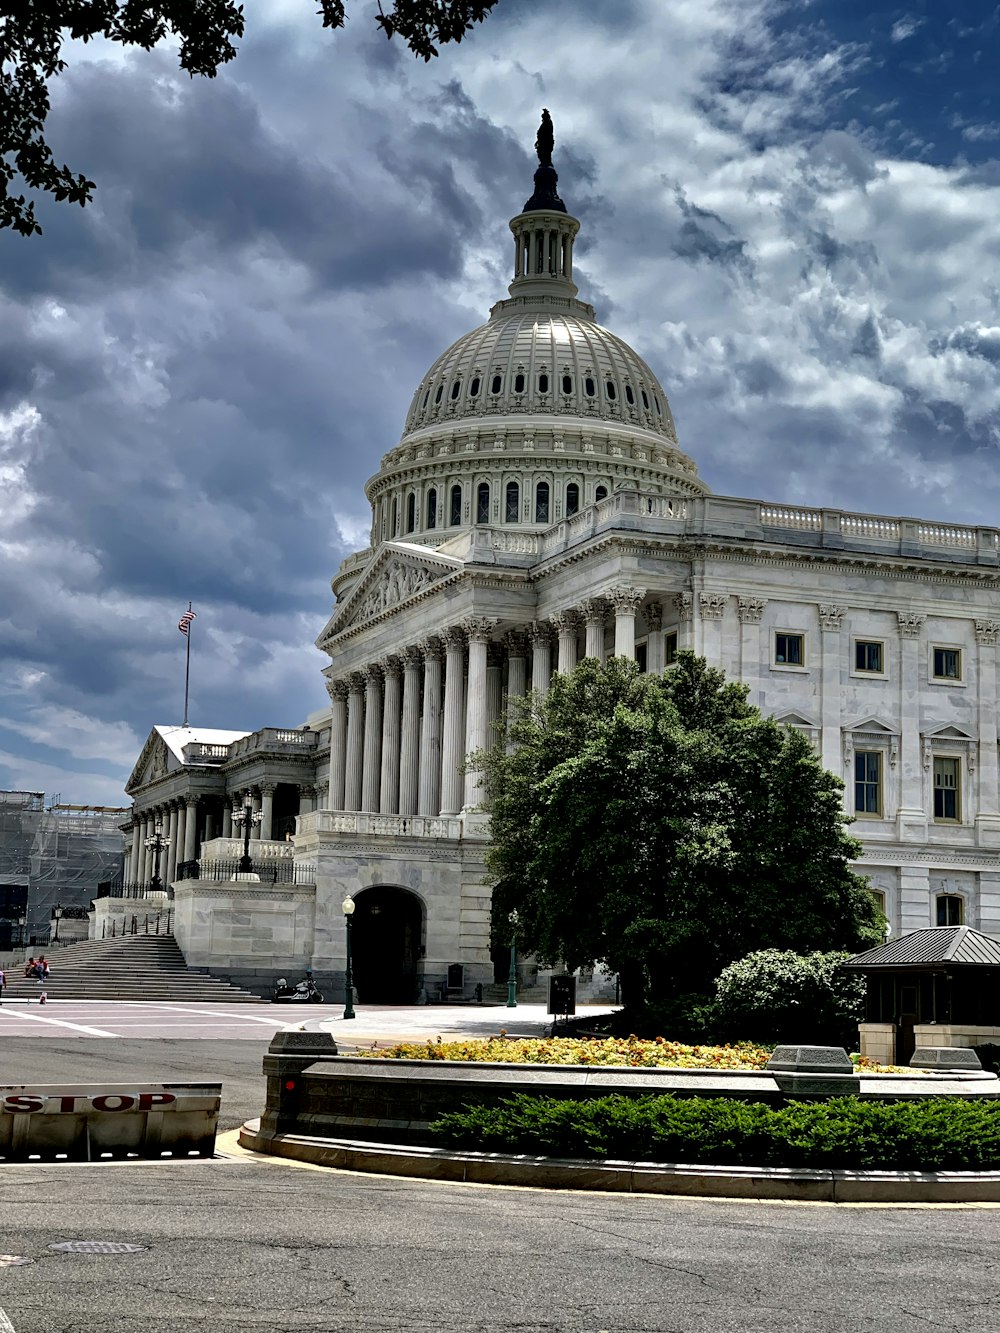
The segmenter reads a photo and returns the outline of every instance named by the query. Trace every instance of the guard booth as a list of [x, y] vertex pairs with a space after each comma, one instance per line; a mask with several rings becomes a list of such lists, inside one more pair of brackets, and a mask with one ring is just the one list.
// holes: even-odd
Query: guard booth
[[849, 959], [843, 967], [867, 977], [865, 1019], [859, 1026], [861, 1054], [885, 1064], [907, 1065], [916, 1047], [951, 1048], [1000, 1043], [1000, 941], [966, 926], [941, 927], [916, 930]]
[[548, 984], [548, 1001], [547, 1012], [555, 1017], [561, 1016], [568, 1017], [575, 1014], [576, 1004], [576, 976], [569, 974], [550, 976]]

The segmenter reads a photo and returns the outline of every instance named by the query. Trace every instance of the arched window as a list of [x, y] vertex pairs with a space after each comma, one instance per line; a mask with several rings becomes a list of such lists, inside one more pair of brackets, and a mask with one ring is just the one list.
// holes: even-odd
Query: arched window
[[519, 518], [519, 484], [515, 481], [509, 481], [506, 486], [505, 501], [505, 523], [516, 523]]
[[416, 496], [412, 491], [407, 498], [407, 508], [406, 529], [407, 533], [412, 533], [416, 525]]
[[626, 399], [629, 405], [634, 405], [635, 401], [634, 393], [630, 384], [626, 384], [625, 389], [625, 393]]
[[549, 522], [550, 506], [549, 502], [550, 492], [549, 484], [544, 481], [537, 483], [535, 497], [535, 523]]
[[476, 522], [480, 524], [484, 524], [489, 522], [490, 514], [490, 489], [489, 484], [485, 482], [481, 482], [478, 487], [477, 491]]
[[592, 377], [588, 376], [585, 379], [585, 392], [587, 397], [593, 397], [595, 394], [595, 383]]
[[607, 497], [608, 491], [606, 487], [602, 485], [597, 485], [595, 492], [595, 502], [599, 502]]
[[943, 894], [936, 897], [936, 925], [941, 926], [955, 926], [963, 924], [964, 912], [964, 901], [960, 896], [956, 895]]
[[452, 487], [450, 497], [450, 517], [449, 521], [451, 526], [459, 525], [462, 520], [462, 486], [457, 484]]
[[436, 528], [437, 516], [437, 498], [436, 489], [431, 489], [428, 494], [427, 501], [427, 521], [426, 525], [429, 530]]
[[525, 384], [525, 377], [523, 373], [519, 373], [515, 375], [514, 384], [514, 392], [519, 394], [524, 392]]
[[439, 404], [441, 400], [443, 393], [443, 384], [439, 384], [436, 391], [434, 400], [435, 404]]
[[500, 393], [502, 389], [502, 376], [499, 374], [495, 374], [492, 378], [490, 392], [495, 395]]
[[390, 539], [396, 538], [397, 533], [398, 507], [397, 498], [393, 498], [391, 512]]
[[609, 400], [614, 401], [617, 395], [616, 387], [614, 382], [610, 380], [606, 380], [606, 393]]
[[474, 398], [478, 396], [480, 391], [481, 383], [479, 376], [475, 376], [470, 383], [470, 397]]
[[573, 390], [573, 380], [571, 375], [565, 374], [562, 377], [562, 392], [566, 395], [571, 395]]
[[644, 408], [648, 411], [650, 406], [648, 396], [645, 389], [642, 389], [641, 392], [642, 403]]
[[461, 388], [461, 379], [456, 379], [453, 384], [451, 391], [451, 397], [452, 401], [456, 400], [459, 396]]
[[547, 374], [541, 373], [538, 378], [538, 387], [539, 393], [545, 394], [548, 393], [549, 383], [549, 378]]
[[566, 515], [570, 516], [577, 513], [579, 509], [579, 485], [575, 482], [571, 482], [567, 484], [566, 493]]
[[429, 399], [430, 391], [429, 387], [425, 392], [423, 399], [422, 405], [422, 409], [426, 409]]

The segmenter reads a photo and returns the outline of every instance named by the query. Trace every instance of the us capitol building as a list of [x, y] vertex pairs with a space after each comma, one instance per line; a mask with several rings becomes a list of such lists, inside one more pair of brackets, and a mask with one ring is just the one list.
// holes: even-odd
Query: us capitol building
[[[475, 771], [464, 771], [465, 755], [491, 743], [507, 698], [546, 692], [553, 672], [570, 672], [582, 657], [634, 656], [644, 671], [660, 672], [686, 647], [749, 684], [751, 703], [807, 735], [827, 768], [844, 777], [844, 805], [865, 848], [859, 867], [882, 902], [894, 933], [928, 925], [965, 923], [1000, 934], [1000, 804], [997, 731], [998, 533], [993, 529], [713, 495], [679, 444], [664, 387], [638, 354], [600, 323], [573, 281], [573, 249], [580, 225], [558, 197], [547, 112], [539, 134], [534, 193], [513, 220], [513, 281], [486, 321], [439, 356], [417, 387], [399, 440], [365, 488], [372, 512], [370, 545], [345, 560], [331, 581], [336, 605], [318, 640], [331, 705], [298, 728], [238, 732], [160, 725], [150, 735], [126, 788], [135, 804], [126, 831], [126, 880], [144, 895], [157, 871], [174, 897], [175, 933], [189, 963], [259, 988], [310, 965], [326, 986], [342, 981], [345, 961], [344, 897], [354, 897], [355, 982], [362, 1002], [405, 1002], [494, 981], [483, 857], [489, 830]], [[232, 809], [252, 805], [254, 876], [233, 876], [243, 839]], [[136, 901], [111, 898], [97, 903], [97, 935]], [[158, 826], [169, 843], [158, 866], [146, 843]]]

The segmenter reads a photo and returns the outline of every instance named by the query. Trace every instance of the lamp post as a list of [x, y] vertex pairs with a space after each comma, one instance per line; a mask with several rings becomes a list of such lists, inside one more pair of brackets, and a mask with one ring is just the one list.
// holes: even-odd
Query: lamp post
[[52, 908], [52, 918], [55, 924], [54, 933], [53, 931], [51, 942], [58, 943], [58, 933], [59, 923], [63, 913], [63, 908], [59, 902]]
[[516, 953], [516, 932], [519, 921], [518, 913], [514, 909], [509, 915], [508, 920], [511, 927], [510, 965], [508, 981], [508, 994], [506, 1007], [511, 1008], [517, 1007], [516, 992], [517, 988]]
[[251, 796], [247, 793], [243, 804], [234, 806], [232, 813], [232, 821], [238, 827], [243, 825], [244, 835], [244, 850], [238, 866], [238, 874], [251, 874], [253, 870], [249, 849], [252, 827], [262, 821], [263, 812], [254, 810]]
[[357, 1018], [353, 1006], [352, 942], [352, 918], [356, 905], [352, 897], [348, 895], [343, 901], [342, 908], [344, 916], [346, 932], [345, 1008], [343, 1016], [344, 1020]]
[[163, 852], [170, 844], [170, 840], [163, 835], [162, 823], [158, 820], [155, 824], [153, 833], [145, 839], [145, 847], [153, 851], [153, 873], [148, 887], [154, 892], [159, 892], [163, 888], [159, 873], [160, 859]]

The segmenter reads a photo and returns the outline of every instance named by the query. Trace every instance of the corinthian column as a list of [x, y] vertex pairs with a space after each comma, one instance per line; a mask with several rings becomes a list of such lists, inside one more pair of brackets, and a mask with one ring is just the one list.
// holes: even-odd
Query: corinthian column
[[131, 844], [127, 882], [133, 884], [139, 883], [139, 874], [142, 846], [141, 836], [142, 824], [133, 806], [132, 827], [132, 844]]
[[[486, 749], [487, 741], [488, 715], [488, 644], [497, 620], [477, 616], [464, 622], [469, 641], [469, 664], [467, 722], [465, 745], [465, 755]], [[481, 803], [479, 789], [482, 770], [469, 768], [465, 775], [464, 808], [472, 809]]]
[[897, 836], [901, 840], [925, 842], [927, 835], [927, 814], [924, 806], [920, 735], [920, 638], [925, 616], [919, 613], [897, 612], [900, 636], [900, 707], [901, 729], [900, 756], [900, 805], [897, 815]]
[[644, 589], [621, 587], [609, 589], [609, 599], [615, 611], [615, 640], [614, 655], [635, 659], [635, 620], [637, 611], [646, 594]]
[[186, 816], [184, 830], [184, 861], [189, 862], [195, 859], [197, 852], [197, 841], [196, 837], [197, 825], [197, 797], [186, 797]]
[[441, 814], [454, 815], [460, 812], [463, 796], [463, 778], [460, 770], [464, 758], [463, 739], [463, 698], [464, 634], [458, 628], [452, 628], [445, 633], [446, 655], [444, 703], [444, 731], [441, 796]]
[[441, 747], [441, 644], [436, 638], [421, 644], [424, 660], [423, 715], [420, 748], [420, 769], [418, 811], [420, 815], [429, 816], [438, 815], [440, 808]]
[[169, 811], [165, 830], [170, 842], [166, 855], [167, 860], [165, 881], [169, 884], [176, 880], [176, 868], [178, 857], [178, 842], [177, 833], [178, 817], [176, 804], [172, 801], [169, 806]]
[[574, 671], [577, 662], [577, 644], [578, 616], [574, 610], [566, 610], [556, 614], [552, 618], [558, 633], [558, 653], [557, 670], [564, 675]]
[[382, 758], [379, 803], [380, 810], [384, 813], [397, 813], [399, 805], [401, 699], [400, 663], [397, 657], [389, 657], [384, 664], [385, 681], [382, 738]]
[[334, 810], [342, 810], [344, 806], [347, 748], [347, 687], [343, 681], [328, 681], [327, 687], [331, 702], [331, 723], [329, 789], [329, 807]]
[[380, 763], [382, 714], [382, 676], [379, 666], [371, 665], [365, 670], [365, 713], [362, 790], [362, 810], [377, 813], [379, 809]]
[[523, 698], [527, 690], [527, 645], [526, 636], [523, 631], [509, 631], [506, 635], [508, 673], [507, 678], [507, 699]]
[[552, 632], [550, 626], [544, 622], [533, 622], [529, 634], [532, 647], [532, 666], [531, 687], [533, 692], [541, 697], [548, 692], [551, 675], [551, 654]]
[[261, 785], [261, 800], [262, 818], [260, 826], [260, 836], [262, 840], [272, 840], [273, 830], [273, 805], [275, 785], [270, 783]]
[[344, 810], [357, 811], [361, 809], [363, 756], [364, 678], [359, 674], [354, 674], [350, 677], [348, 700]]
[[402, 702], [400, 773], [399, 780], [399, 814], [404, 815], [414, 815], [418, 810], [420, 728], [420, 673], [422, 659], [418, 649], [410, 647], [403, 652], [404, 668]]
[[585, 656], [604, 662], [604, 641], [606, 610], [606, 602], [601, 598], [593, 598], [584, 602], [581, 608], [584, 618], [586, 629]]
[[997, 636], [1000, 631], [1000, 620], [976, 619], [974, 623], [978, 650], [978, 707], [979, 757], [977, 767], [977, 801], [976, 820], [977, 840], [980, 845], [996, 847], [1000, 842], [1000, 783], [998, 779], [997, 718]]

